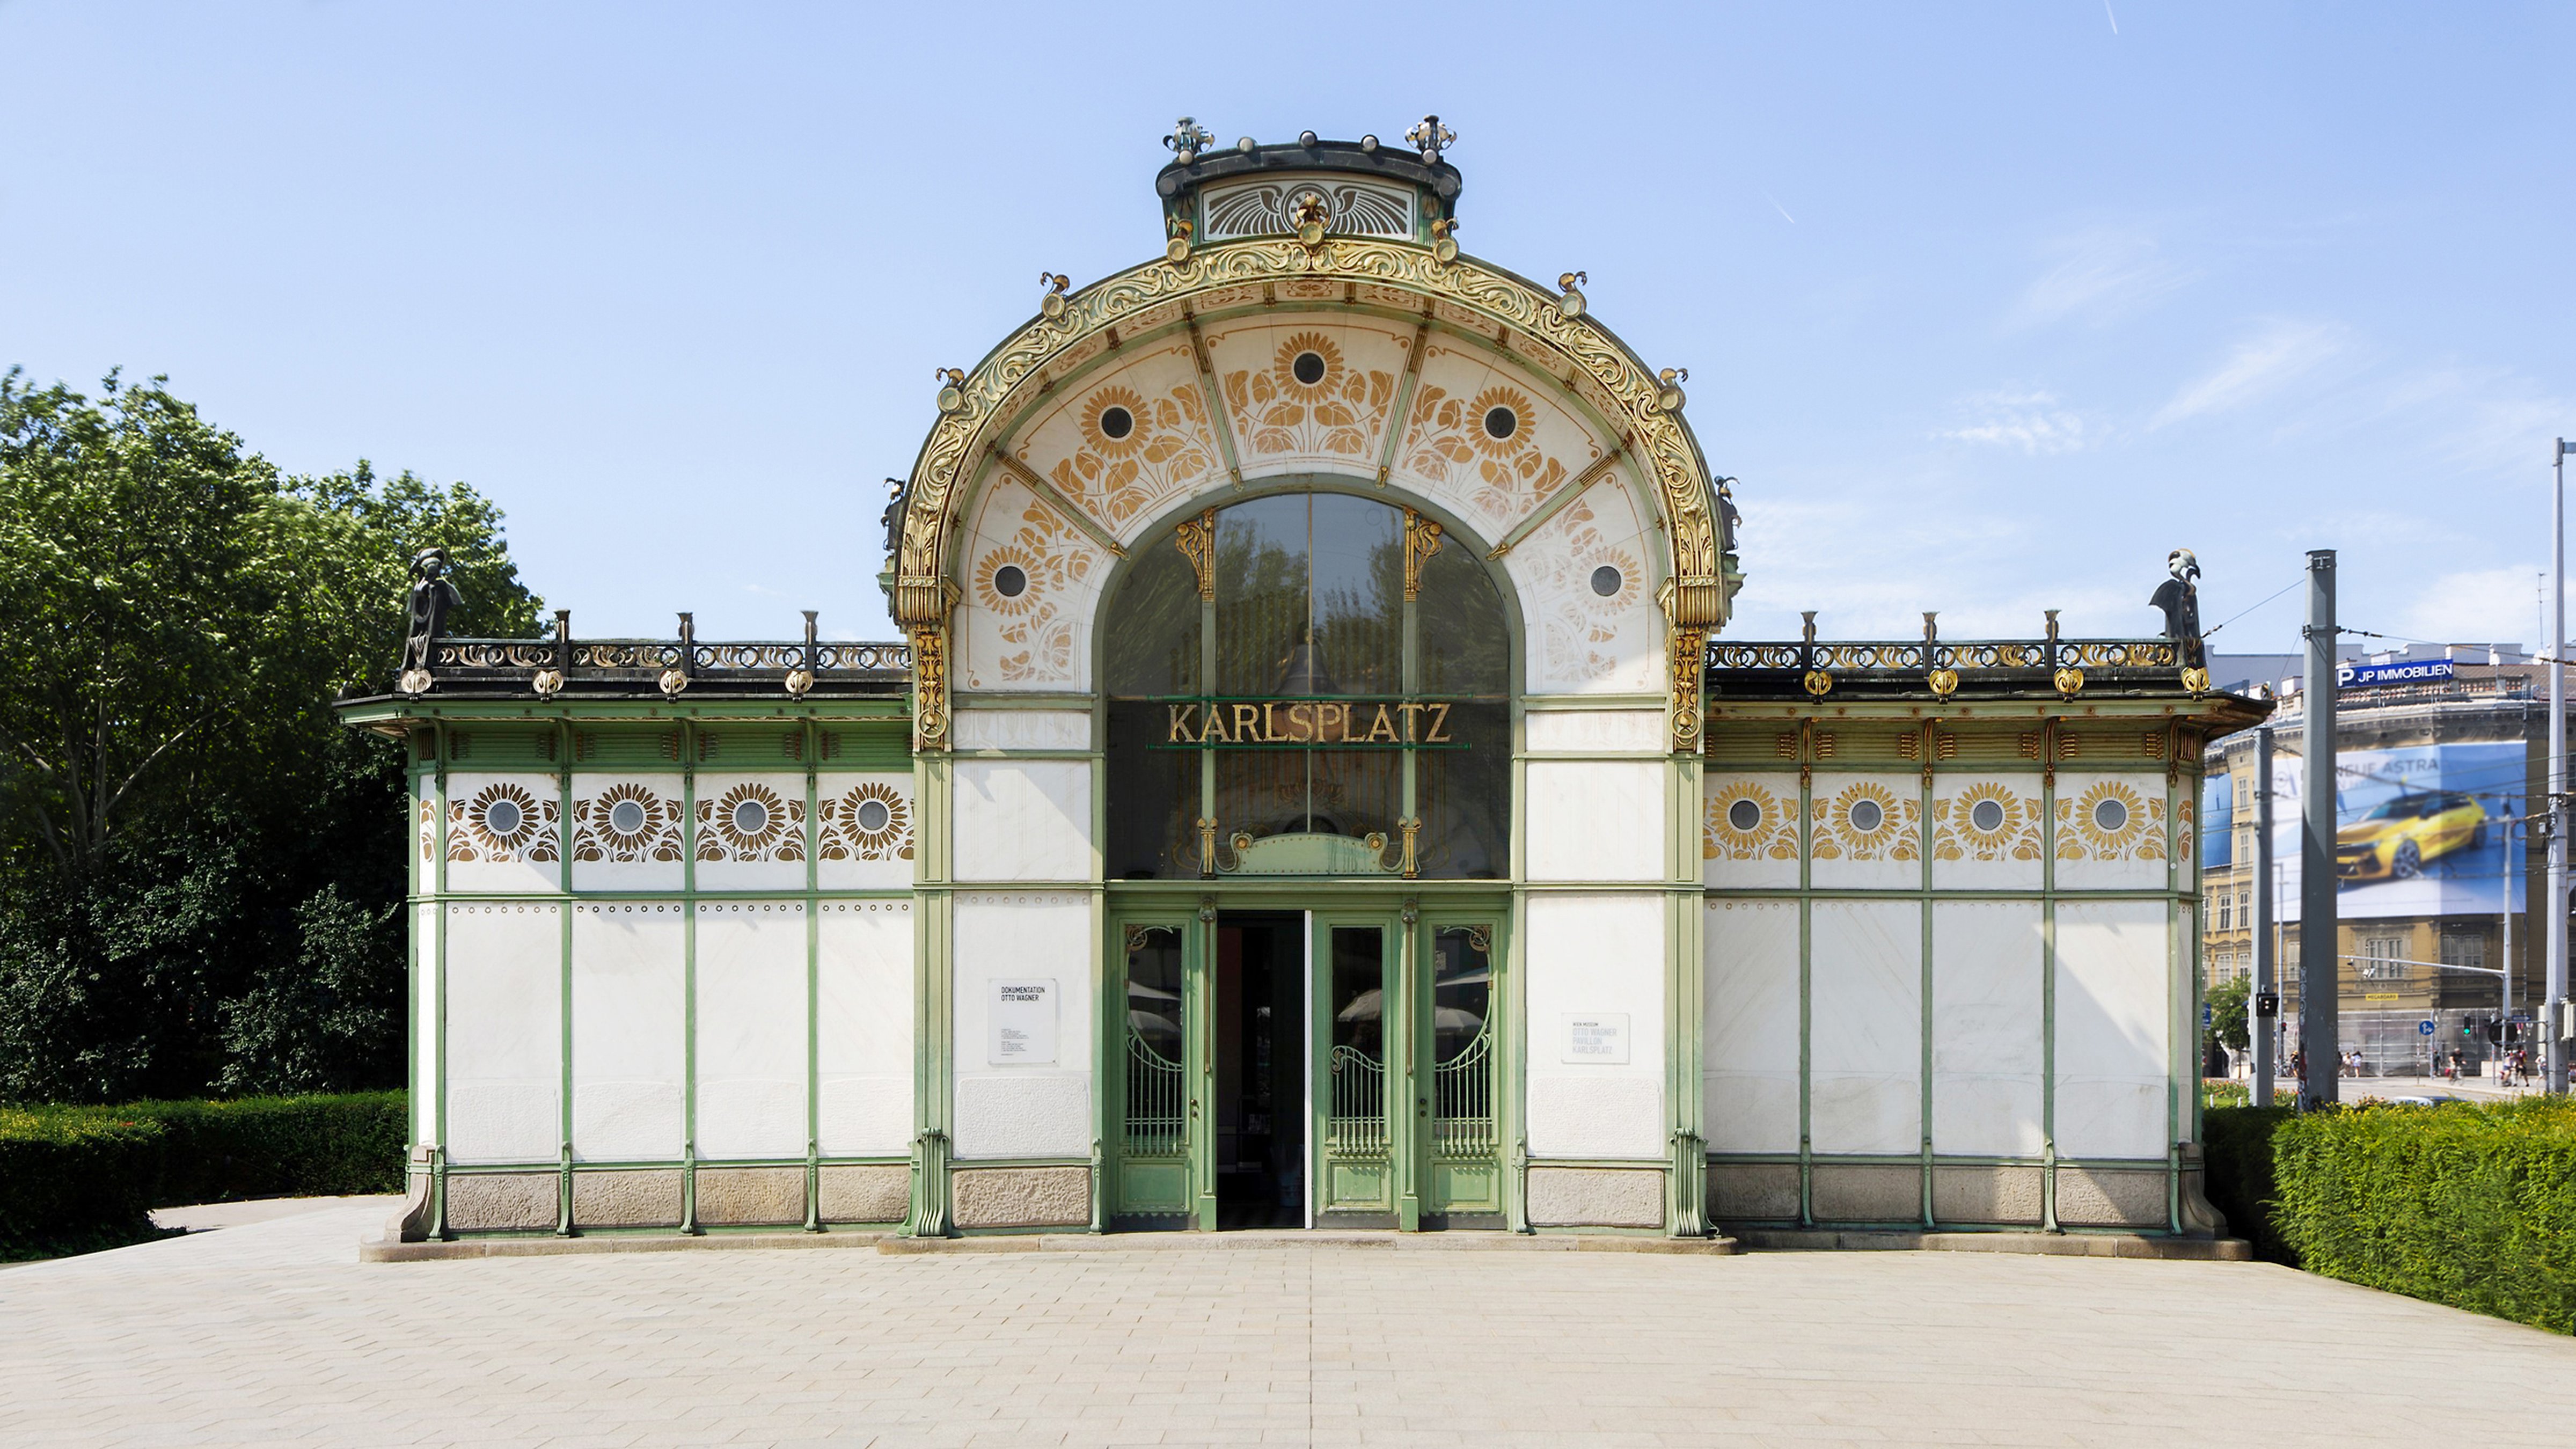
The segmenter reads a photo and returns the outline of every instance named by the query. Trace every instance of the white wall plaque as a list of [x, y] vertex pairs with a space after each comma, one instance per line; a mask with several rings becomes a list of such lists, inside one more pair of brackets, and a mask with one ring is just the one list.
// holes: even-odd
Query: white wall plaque
[[1627, 1013], [1567, 1014], [1564, 1019], [1566, 1031], [1563, 1063], [1628, 1065], [1630, 1059], [1629, 1029], [1631, 1020]]
[[1034, 980], [997, 980], [992, 983], [994, 993], [990, 1010], [990, 1038], [988, 1060], [991, 1065], [1053, 1065], [1058, 1059], [1058, 1015], [1057, 982], [1052, 979]]

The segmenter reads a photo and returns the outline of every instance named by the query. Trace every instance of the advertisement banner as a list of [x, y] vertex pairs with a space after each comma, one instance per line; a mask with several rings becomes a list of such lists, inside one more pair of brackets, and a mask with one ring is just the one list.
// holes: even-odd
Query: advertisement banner
[[[2342, 751], [2337, 759], [2336, 846], [2340, 917], [2345, 920], [2490, 914], [2523, 910], [2526, 851], [2522, 832], [2507, 825], [2522, 814], [2527, 773], [2526, 746], [2517, 740]], [[2282, 753], [2274, 760], [2273, 799], [2276, 918], [2286, 923], [2300, 918], [2302, 760]], [[2205, 819], [2235, 823], [2238, 809], [2250, 816], [2253, 802], [2204, 791]], [[2210, 868], [2229, 864], [2232, 829], [2208, 831]]]

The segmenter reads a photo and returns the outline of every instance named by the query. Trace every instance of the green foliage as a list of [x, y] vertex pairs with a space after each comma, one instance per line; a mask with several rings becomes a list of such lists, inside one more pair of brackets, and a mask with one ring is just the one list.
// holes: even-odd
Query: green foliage
[[2273, 1137], [2281, 1125], [2297, 1115], [2288, 1107], [2213, 1106], [2203, 1114], [2203, 1140], [2209, 1201], [2226, 1217], [2230, 1234], [2246, 1239], [2261, 1260], [2298, 1266], [2298, 1258], [2276, 1231], [2271, 1201], [2277, 1196], [2273, 1163]]
[[2374, 1103], [2297, 1115], [2288, 1108], [2212, 1110], [2204, 1120], [2211, 1197], [2261, 1257], [2356, 1283], [2561, 1332], [2576, 1332], [2576, 1100], [2532, 1097], [2512, 1102], [2417, 1107]]
[[2202, 1083], [2202, 1099], [2204, 1109], [2243, 1107], [2250, 1104], [2252, 1090], [2244, 1083], [2221, 1079], [2204, 1079]]
[[2207, 989], [2204, 999], [2209, 1009], [2211, 1024], [2203, 1033], [2204, 1052], [2211, 1036], [2234, 1053], [2250, 1050], [2249, 1015], [2253, 982], [2249, 975], [2239, 975]]
[[391, 1193], [401, 1191], [409, 1119], [404, 1093], [212, 1101], [147, 1101], [111, 1107], [0, 1108], [0, 1259], [90, 1250], [157, 1236], [145, 1214], [154, 1207], [270, 1196]]
[[2576, 1332], [2576, 1101], [2536, 1096], [2512, 1102], [2414, 1107], [2377, 1104], [2309, 1114], [2280, 1125], [2274, 1139], [2278, 1231], [2312, 1272], [2566, 1333]]
[[465, 485], [377, 478], [367, 464], [323, 478], [287, 478], [160, 385], [128, 386], [111, 374], [96, 402], [60, 384], [37, 390], [13, 370], [0, 378], [0, 668], [0, 1101], [102, 1101], [240, 1090], [303, 1091], [388, 1085], [399, 1080], [405, 832], [402, 765], [392, 745], [343, 730], [329, 710], [335, 694], [389, 680], [399, 659], [409, 558], [431, 544], [448, 548], [465, 603], [449, 617], [453, 633], [533, 636], [539, 603], [516, 577], [495, 506]]

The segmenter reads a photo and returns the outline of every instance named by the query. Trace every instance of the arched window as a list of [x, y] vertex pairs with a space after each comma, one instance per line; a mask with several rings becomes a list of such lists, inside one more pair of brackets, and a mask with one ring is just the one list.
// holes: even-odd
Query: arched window
[[1508, 871], [1510, 635], [1502, 600], [1476, 551], [1411, 510], [1344, 493], [1298, 493], [1263, 497], [1189, 518], [1137, 549], [1104, 604], [1103, 677], [1108, 697], [1108, 875], [1114, 879], [1164, 879], [1219, 874], [1385, 874], [1403, 871], [1409, 835], [1415, 872], [1427, 877], [1498, 878]]

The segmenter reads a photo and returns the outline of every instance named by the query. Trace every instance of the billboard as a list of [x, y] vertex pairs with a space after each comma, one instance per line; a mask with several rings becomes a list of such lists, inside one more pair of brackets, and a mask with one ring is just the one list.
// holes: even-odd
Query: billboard
[[[2527, 772], [2526, 746], [2518, 740], [2340, 751], [2336, 764], [2338, 914], [2343, 920], [2493, 914], [2524, 909], [2524, 833], [2510, 824], [2522, 815]], [[2288, 923], [2300, 919], [2303, 760], [2283, 753], [2273, 760], [2275, 918]], [[2234, 824], [2251, 821], [2253, 801], [2236, 799], [2215, 778], [2204, 785], [2205, 867], [2231, 864]]]

